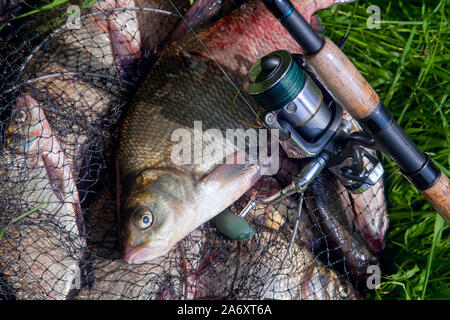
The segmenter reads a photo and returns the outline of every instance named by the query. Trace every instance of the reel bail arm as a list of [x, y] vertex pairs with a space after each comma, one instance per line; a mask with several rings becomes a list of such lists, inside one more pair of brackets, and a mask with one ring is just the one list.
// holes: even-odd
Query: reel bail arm
[[308, 187], [311, 182], [316, 178], [318, 174], [325, 169], [330, 158], [330, 154], [324, 150], [317, 156], [313, 158], [311, 162], [302, 169], [298, 176], [294, 178], [292, 182], [286, 187], [278, 192], [267, 198], [260, 200], [251, 200], [241, 211], [238, 215], [243, 218], [247, 215], [250, 210], [258, 204], [273, 204], [291, 195], [298, 193], [303, 193]]

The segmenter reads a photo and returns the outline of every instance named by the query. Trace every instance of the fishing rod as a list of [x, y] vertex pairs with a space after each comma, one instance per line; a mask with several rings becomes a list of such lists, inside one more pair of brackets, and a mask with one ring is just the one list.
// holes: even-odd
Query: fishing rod
[[[402, 173], [420, 192], [433, 206], [446, 221], [450, 224], [450, 185], [448, 177], [434, 165], [426, 153], [421, 152], [418, 148], [396, 122], [393, 117], [385, 107], [375, 91], [336, 44], [327, 38], [323, 38], [316, 34], [310, 26], [295, 8], [289, 0], [263, 0], [264, 4], [303, 49], [305, 64], [338, 104], [345, 108], [375, 143], [375, 148], [388, 154], [397, 165]], [[293, 102], [309, 115], [308, 110], [308, 104], [297, 103], [304, 90], [305, 85], [290, 74], [292, 66], [285, 69], [290, 71], [282, 74], [280, 70], [286, 66], [284, 54], [272, 53], [261, 59], [250, 69], [246, 86], [246, 91], [253, 96], [264, 109], [270, 111], [281, 110], [281, 117], [286, 118], [288, 106]], [[315, 113], [311, 112], [315, 117], [308, 121], [316, 120], [312, 126], [316, 128], [327, 123], [326, 118]], [[291, 123], [297, 120], [299, 111], [287, 117]]]
[[[384, 105], [375, 91], [336, 44], [330, 40], [317, 35], [292, 4], [289, 0], [262, 0], [264, 4], [303, 49], [303, 55], [292, 54], [284, 50], [274, 51], [258, 60], [249, 70], [243, 85], [244, 91], [253, 98], [264, 111], [259, 117], [261, 122], [269, 129], [279, 129], [280, 143], [289, 158], [311, 158], [309, 162], [286, 188], [265, 199], [251, 200], [236, 216], [228, 208], [217, 217], [216, 225], [218, 230], [232, 239], [240, 241], [249, 239], [254, 233], [253, 227], [244, 219], [248, 212], [258, 204], [272, 204], [295, 193], [302, 194], [321, 171], [327, 168], [335, 174], [343, 186], [352, 193], [362, 193], [378, 182], [384, 172], [381, 162], [366, 149], [379, 150], [387, 154], [398, 166], [403, 174], [433, 206], [446, 222], [450, 224], [450, 182], [446, 175], [436, 167], [428, 156], [420, 150], [399, 126]], [[351, 123], [342, 118], [344, 107], [357, 122], [362, 130], [355, 131]]]

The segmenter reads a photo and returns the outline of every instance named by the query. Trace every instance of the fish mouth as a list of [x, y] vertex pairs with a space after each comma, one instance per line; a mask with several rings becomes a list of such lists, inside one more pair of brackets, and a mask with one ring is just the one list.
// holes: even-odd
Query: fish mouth
[[141, 264], [147, 262], [165, 254], [170, 250], [170, 246], [140, 246], [142, 247], [137, 247], [129, 249], [124, 249], [123, 257], [126, 262], [130, 264]]

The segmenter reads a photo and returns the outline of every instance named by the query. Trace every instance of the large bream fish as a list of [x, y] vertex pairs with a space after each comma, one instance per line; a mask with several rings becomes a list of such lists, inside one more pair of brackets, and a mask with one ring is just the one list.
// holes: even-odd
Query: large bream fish
[[[130, 107], [121, 129], [120, 146], [118, 152], [118, 166], [121, 183], [119, 220], [124, 259], [131, 263], [142, 263], [167, 253], [174, 244], [200, 225], [213, 217], [230, 205], [249, 189], [261, 177], [263, 166], [271, 166], [274, 159], [266, 158], [267, 162], [233, 165], [229, 164], [219, 165], [224, 158], [233, 159], [237, 154], [228, 154], [191, 165], [181, 165], [174, 163], [172, 155], [181, 138], [177, 134], [175, 140], [172, 134], [182, 129], [189, 133], [183, 138], [195, 140], [196, 134], [205, 133], [210, 129], [216, 130], [214, 136], [223, 136], [226, 129], [249, 128], [229, 115], [228, 108], [236, 93], [236, 89], [224, 75], [218, 63], [236, 85], [242, 83], [247, 71], [256, 60], [274, 50], [284, 49], [294, 53], [300, 52], [300, 48], [286, 31], [268, 11], [260, 1], [251, 1], [241, 6], [239, 10], [222, 19], [212, 27], [186, 39], [168, 48], [141, 85]], [[294, 1], [294, 5], [310, 20], [314, 11], [334, 5], [335, 1]], [[194, 147], [194, 160], [203, 151], [215, 146], [221, 139], [208, 137]], [[240, 116], [250, 120], [254, 116], [242, 101], [238, 101], [234, 109], [241, 111]], [[194, 121], [201, 121], [202, 127], [195, 128]]]
[[[81, 172], [85, 175], [90, 163], [86, 163], [84, 158], [86, 151], [99, 150], [103, 136], [108, 134], [104, 124], [117, 122], [119, 108], [123, 103], [123, 96], [144, 57], [155, 53], [158, 46], [165, 41], [181, 20], [171, 11], [172, 7], [166, 0], [102, 0], [93, 4], [86, 15], [81, 16], [77, 27], [68, 22], [55, 30], [37, 46], [31, 52], [15, 70], [9, 74], [9, 57], [2, 58], [2, 72], [9, 77], [3, 88], [9, 89], [1, 95], [4, 106], [1, 112], [12, 107], [11, 117], [0, 153], [0, 229], [30, 210], [39, 206], [39, 210], [9, 225], [0, 239], [0, 275], [8, 284], [8, 288], [16, 298], [65, 299], [80, 279], [80, 262], [86, 247], [80, 195], [76, 182]], [[187, 6], [187, 1], [174, 1], [180, 7]], [[14, 103], [5, 103], [10, 96], [15, 96]]]

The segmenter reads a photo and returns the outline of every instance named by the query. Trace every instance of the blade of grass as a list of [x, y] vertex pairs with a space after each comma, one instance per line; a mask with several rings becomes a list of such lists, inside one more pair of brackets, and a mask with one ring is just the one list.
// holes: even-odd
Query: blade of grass
[[15, 17], [12, 19], [10, 20], [15, 20], [26, 17], [33, 14], [44, 11], [50, 10], [65, 3], [69, 1], [70, 0], [53, 0], [52, 2], [37, 9], [35, 9], [20, 15]]
[[[431, 55], [427, 53], [426, 62], [426, 67], [421, 69], [418, 79], [400, 115], [397, 122], [401, 126], [404, 115], [409, 108], [418, 88], [421, 86], [433, 63], [433, 59], [439, 45], [439, 41], [442, 30], [444, 17], [445, 1], [441, 0], [439, 4], [438, 4], [430, 15], [431, 17], [435, 13], [441, 8], [441, 22], [439, 25], [439, 29], [435, 43], [436, 43], [431, 52]], [[424, 25], [423, 23], [423, 28], [425, 36], [428, 37], [428, 19], [426, 19]], [[432, 41], [427, 40], [427, 45]]]
[[[69, 0], [53, 0], [53, 2], [36, 9], [30, 11], [18, 16], [15, 16], [7, 22], [12, 21], [17, 20], [31, 15], [45, 11], [48, 11], [57, 7], [65, 3], [69, 2]], [[87, 8], [93, 4], [94, 3], [98, 1], [99, 0], [83, 0], [83, 3], [81, 9], [83, 9]], [[6, 22], [1, 25], [0, 26], [0, 31], [4, 30], [3, 29], [7, 24], [8, 23]], [[68, 16], [71, 16], [76, 13], [74, 11], [70, 13], [68, 13]], [[57, 20], [57, 24], [64, 20], [62, 19]]]
[[384, 100], [385, 105], [389, 105], [389, 103], [396, 89], [397, 84], [404, 69], [404, 65], [406, 57], [411, 49], [411, 45], [415, 35], [417, 29], [416, 26], [414, 26], [407, 41], [406, 45], [401, 56], [399, 66], [396, 73], [394, 80]]
[[351, 18], [346, 31], [344, 37], [347, 37], [349, 33], [355, 19], [356, 12], [358, 7], [358, 0], [356, 0], [353, 6], [353, 10]]
[[433, 237], [431, 249], [428, 258], [426, 273], [421, 299], [424, 301], [427, 288], [433, 260], [433, 258], [437, 244], [439, 244], [442, 236], [442, 232], [444, 224], [444, 221], [442, 217], [438, 214], [436, 214]]
[[2, 237], [8, 228], [14, 223], [18, 221], [32, 213], [38, 210], [49, 203], [49, 201], [47, 201], [30, 210], [13, 219], [1, 230], [0, 234], [0, 238], [2, 238]]

